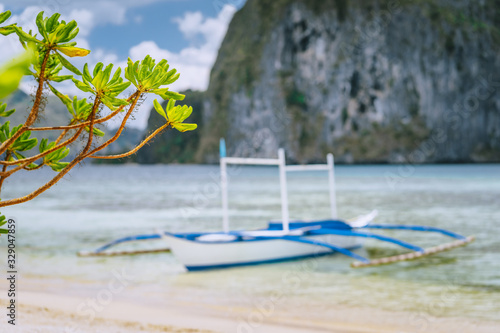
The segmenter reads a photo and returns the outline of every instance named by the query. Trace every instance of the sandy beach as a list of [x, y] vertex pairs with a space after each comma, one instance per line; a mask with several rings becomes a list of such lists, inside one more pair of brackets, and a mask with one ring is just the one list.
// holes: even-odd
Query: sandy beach
[[[392, 312], [366, 308], [340, 307], [325, 308], [322, 313], [309, 314], [301, 316], [301, 308], [275, 307], [270, 303], [253, 308], [224, 306], [177, 300], [167, 305], [147, 304], [143, 298], [140, 302], [132, 302], [123, 297], [118, 297], [95, 304], [96, 311], [90, 311], [91, 307], [85, 307], [93, 296], [76, 296], [77, 285], [66, 284], [56, 281], [23, 280], [17, 301], [16, 326], [9, 325], [5, 318], [0, 324], [0, 331], [5, 332], [176, 332], [236, 332], [240, 333], [256, 332], [318, 332], [359, 333], [386, 332], [402, 333], [425, 332], [452, 332], [497, 333], [500, 327], [500, 322], [448, 317], [434, 317], [424, 313]], [[6, 313], [7, 297], [2, 292], [1, 299], [1, 306]], [[53, 289], [58, 284], [58, 293], [46, 292]], [[1, 289], [5, 290], [6, 285], [2, 282]]]
[[[0, 285], [0, 332], [106, 332], [221, 332], [250, 333], [310, 332], [477, 333], [496, 333], [500, 331], [500, 309], [498, 245], [500, 213], [496, 207], [499, 190], [498, 167], [482, 166], [423, 167], [417, 170], [419, 177], [409, 178], [399, 192], [389, 189], [383, 175], [397, 167], [338, 167], [338, 184], [343, 190], [339, 196], [342, 216], [355, 216], [361, 202], [367, 207], [384, 207], [379, 223], [404, 223], [440, 227], [478, 237], [477, 241], [469, 246], [417, 261], [357, 270], [350, 268], [351, 259], [337, 255], [273, 264], [188, 273], [172, 253], [109, 257], [78, 257], [77, 251], [95, 249], [110, 241], [125, 236], [154, 233], [158, 228], [178, 232], [220, 228], [219, 200], [215, 200], [190, 219], [183, 218], [182, 209], [188, 209], [200, 183], [209, 183], [213, 166], [182, 167], [161, 166], [142, 168], [140, 174], [132, 167], [90, 167], [82, 169], [50, 195], [10, 211], [17, 221], [16, 248], [16, 326], [8, 325], [8, 282], [4, 275]], [[279, 202], [273, 190], [277, 187], [267, 179], [275, 178], [270, 169], [252, 170], [239, 180], [242, 191], [233, 197], [235, 227], [245, 229], [259, 228], [279, 210]], [[324, 178], [304, 178], [290, 180], [291, 196], [295, 216], [328, 216], [328, 198], [317, 191]], [[412, 233], [401, 238], [424, 247], [439, 244], [444, 240], [437, 236], [432, 238], [423, 233]], [[391, 248], [372, 243], [359, 250], [360, 255], [377, 257], [390, 252]], [[115, 250], [164, 247], [164, 242], [125, 244]], [[0, 257], [6, 275], [6, 246], [1, 244]], [[176, 175], [176, 181], [158, 182], [167, 174]], [[122, 180], [141, 174], [139, 181], [129, 184]], [[97, 196], [86, 196], [98, 187], [104, 191]], [[480, 181], [470, 174], [490, 175]], [[455, 174], [454, 178], [442, 177], [442, 173]], [[114, 198], [103, 205], [102, 198]], [[474, 221], [494, 221], [488, 225]], [[248, 197], [256, 198], [255, 202], [248, 203]], [[31, 180], [26, 179], [24, 184], [28, 187]]]

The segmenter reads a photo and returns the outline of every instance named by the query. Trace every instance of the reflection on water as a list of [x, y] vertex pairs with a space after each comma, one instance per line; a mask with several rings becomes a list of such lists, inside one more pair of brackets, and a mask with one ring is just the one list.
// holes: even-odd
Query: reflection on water
[[[301, 304], [317, 310], [334, 305], [379, 307], [391, 310], [419, 310], [442, 316], [465, 316], [500, 320], [500, 186], [500, 165], [459, 165], [403, 167], [395, 166], [336, 166], [338, 208], [340, 216], [347, 218], [378, 209], [377, 223], [421, 224], [445, 228], [467, 235], [476, 235], [477, 241], [469, 246], [413, 262], [404, 262], [393, 265], [354, 270], [349, 267], [350, 259], [338, 255], [294, 262], [192, 274], [187, 274], [171, 254], [102, 258], [79, 258], [74, 255], [79, 250], [95, 248], [113, 239], [134, 234], [153, 233], [159, 228], [174, 232], [213, 231], [221, 229], [218, 166], [86, 166], [75, 170], [59, 184], [32, 202], [2, 210], [6, 214], [17, 219], [21, 271], [24, 276], [48, 280], [63, 279], [71, 283], [85, 283], [91, 286], [107, 281], [112, 270], [126, 268], [137, 273], [136, 298], [151, 303], [187, 298], [231, 306], [251, 306], [255, 299], [265, 299], [277, 293], [285, 294], [287, 301], [280, 305], [285, 309]], [[236, 229], [263, 227], [267, 221], [280, 218], [279, 182], [277, 169], [265, 167], [230, 168], [230, 210], [232, 227]], [[326, 176], [320, 173], [293, 173], [288, 176], [290, 217], [306, 219], [328, 218], [329, 204]], [[48, 169], [42, 175], [33, 173], [9, 181], [3, 194], [5, 199], [27, 194], [37, 184], [42, 184], [51, 174]], [[392, 231], [386, 233], [423, 246], [432, 246], [449, 239], [425, 233]], [[364, 254], [374, 257], [395, 254], [394, 246], [368, 240]], [[132, 244], [132, 246], [164, 247], [162, 243]]]

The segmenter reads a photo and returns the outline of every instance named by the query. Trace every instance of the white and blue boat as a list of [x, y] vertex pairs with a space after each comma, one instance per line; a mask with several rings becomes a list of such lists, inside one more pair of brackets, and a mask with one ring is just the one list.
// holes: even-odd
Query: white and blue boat
[[[350, 265], [354, 267], [365, 267], [393, 263], [406, 260], [411, 260], [463, 246], [473, 241], [475, 237], [466, 237], [444, 229], [413, 225], [399, 225], [373, 224], [377, 211], [346, 221], [340, 220], [337, 216], [334, 171], [334, 159], [332, 154], [327, 154], [327, 163], [319, 165], [286, 165], [284, 149], [279, 149], [277, 159], [227, 157], [225, 143], [221, 138], [220, 147], [220, 160], [222, 207], [222, 231], [214, 233], [181, 233], [159, 232], [155, 234], [126, 237], [107, 244], [96, 250], [81, 255], [98, 255], [107, 254], [106, 250], [117, 244], [130, 241], [163, 238], [174, 255], [188, 270], [192, 271], [269, 263], [339, 253], [357, 260]], [[278, 222], [270, 222], [266, 228], [255, 230], [232, 231], [229, 226], [228, 199], [228, 185], [227, 168], [229, 164], [248, 165], [273, 165], [279, 168], [281, 194], [282, 219]], [[289, 221], [286, 173], [301, 171], [327, 171], [330, 195], [331, 215], [329, 219], [314, 221]], [[438, 233], [456, 239], [452, 242], [425, 249], [401, 240], [371, 232], [377, 230], [402, 230]], [[370, 260], [352, 251], [361, 247], [367, 238], [394, 244], [411, 251], [400, 255]]]

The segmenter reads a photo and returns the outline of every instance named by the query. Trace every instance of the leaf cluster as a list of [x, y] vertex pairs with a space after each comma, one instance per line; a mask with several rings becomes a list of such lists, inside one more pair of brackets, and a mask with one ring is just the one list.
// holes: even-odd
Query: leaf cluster
[[[59, 172], [70, 163], [68, 162], [59, 162], [63, 159], [70, 153], [70, 149], [66, 147], [63, 147], [59, 149], [45, 155], [43, 159], [43, 164], [51, 167], [54, 171]], [[48, 151], [56, 146], [56, 142], [48, 143], [48, 139], [45, 138], [41, 140], [39, 147], [39, 152], [42, 153]]]
[[[184, 123], [194, 110], [188, 106], [175, 106], [176, 101], [183, 100], [185, 96], [170, 90], [169, 86], [179, 79], [180, 74], [164, 59], [157, 62], [149, 55], [141, 60], [133, 61], [129, 58], [125, 70], [110, 64], [97, 63], [92, 69], [86, 63], [81, 70], [69, 61], [74, 57], [86, 57], [91, 51], [78, 47], [74, 40], [80, 31], [75, 20], [68, 21], [62, 20], [59, 12], [47, 17], [40, 11], [35, 20], [37, 31], [26, 31], [15, 23], [3, 25], [11, 15], [10, 11], [0, 13], [0, 35], [16, 34], [25, 51], [14, 59], [0, 67], [0, 99], [6, 97], [17, 89], [22, 78], [29, 75], [36, 81], [37, 87], [32, 108], [28, 112], [25, 123], [11, 126], [11, 122], [0, 119], [0, 192], [5, 178], [20, 170], [31, 171], [47, 166], [58, 173], [53, 179], [30, 194], [23, 197], [0, 202], [0, 207], [16, 204], [30, 200], [52, 186], [73, 167], [87, 158], [120, 158], [134, 153], [163, 129], [174, 128], [182, 132], [196, 129], [197, 125]], [[156, 111], [162, 115], [167, 122], [132, 150], [119, 156], [101, 156], [96, 154], [117, 139], [125, 127], [127, 120], [145, 94], [153, 94], [167, 101], [165, 111], [157, 100], [154, 101]], [[49, 127], [36, 127], [35, 125], [43, 106], [44, 90], [45, 85], [56, 96], [67, 109], [71, 120], [66, 124], [55, 124]], [[109, 120], [117, 118], [122, 113], [119, 128], [114, 136], [101, 143], [93, 142], [94, 136], [103, 137], [105, 133], [97, 127], [106, 124]], [[71, 82], [84, 94], [88, 94], [87, 98], [67, 95], [58, 90], [57, 85], [65, 81]], [[81, 137], [84, 141], [84, 148], [68, 159], [71, 145]], [[6, 104], [0, 102], [0, 117], [9, 118], [16, 110], [9, 110]], [[42, 134], [48, 131], [57, 131], [59, 135], [56, 140], [51, 141]], [[36, 131], [42, 133], [38, 139], [31, 134]], [[103, 107], [109, 109], [105, 115], [100, 112]], [[0, 223], [4, 218], [0, 214]]]
[[[31, 132], [27, 130], [14, 140], [12, 144], [8, 147], [7, 152], [16, 156], [21, 156], [19, 152], [27, 151], [33, 148], [37, 145], [38, 140], [35, 138], [30, 138]], [[19, 131], [23, 124], [21, 124], [10, 129], [10, 121], [8, 121], [0, 127], [0, 141], [4, 142], [8, 139], [11, 138]]]
[[190, 131], [196, 129], [198, 125], [194, 124], [183, 123], [183, 121], [189, 117], [193, 111], [192, 108], [185, 105], [183, 106], [175, 106], [175, 99], [170, 99], [166, 106], [166, 111], [156, 99], [154, 102], [154, 106], [156, 111], [174, 128], [182, 132]]

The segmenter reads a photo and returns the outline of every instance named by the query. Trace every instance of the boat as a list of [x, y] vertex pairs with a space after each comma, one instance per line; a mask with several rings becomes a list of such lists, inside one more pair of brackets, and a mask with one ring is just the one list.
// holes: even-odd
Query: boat
[[[142, 235], [123, 238], [105, 245], [95, 251], [83, 253], [80, 255], [101, 255], [112, 246], [125, 242], [137, 240], [164, 239], [172, 253], [185, 267], [188, 271], [195, 271], [271, 263], [335, 254], [341, 254], [355, 259], [351, 266], [355, 268], [375, 266], [416, 259], [466, 245], [474, 241], [474, 237], [466, 237], [444, 229], [417, 225], [372, 224], [378, 213], [376, 210], [349, 220], [338, 219], [337, 212], [335, 185], [334, 158], [332, 154], [326, 155], [327, 164], [297, 165], [286, 165], [285, 150], [279, 149], [277, 159], [227, 157], [225, 141], [220, 139], [220, 160], [222, 211], [222, 232], [175, 233], [159, 231], [152, 235]], [[281, 198], [281, 220], [268, 223], [265, 228], [254, 230], [231, 230], [229, 221], [227, 165], [258, 165], [277, 166], [279, 171]], [[326, 172], [328, 176], [331, 215], [328, 219], [311, 221], [290, 221], [288, 209], [287, 172], [316, 171]], [[449, 243], [438, 245], [427, 249], [392, 237], [372, 232], [374, 230], [401, 230], [437, 233], [456, 239]], [[353, 251], [361, 247], [368, 238], [397, 245], [411, 251], [398, 255], [370, 260]]]

